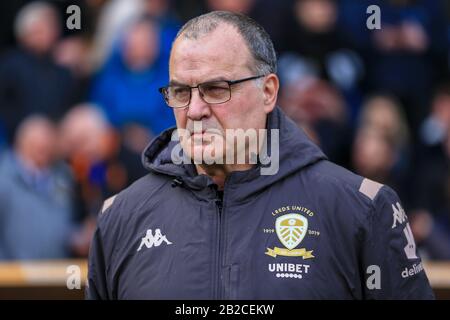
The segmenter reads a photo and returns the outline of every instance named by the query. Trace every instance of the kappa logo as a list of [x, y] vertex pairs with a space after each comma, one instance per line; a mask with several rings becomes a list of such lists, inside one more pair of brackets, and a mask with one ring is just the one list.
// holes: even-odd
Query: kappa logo
[[144, 238], [142, 238], [140, 245], [137, 251], [140, 251], [144, 245], [148, 248], [150, 248], [154, 246], [157, 247], [161, 245], [164, 241], [167, 245], [171, 245], [172, 243], [167, 239], [165, 235], [162, 235], [162, 234], [159, 228], [156, 228], [154, 236], [152, 230], [153, 229], [148, 229]]
[[404, 210], [399, 202], [398, 201], [395, 205], [393, 204], [392, 203], [393, 215], [393, 223], [391, 228], [393, 229], [397, 226], [397, 222], [398, 224], [402, 224], [407, 220], [407, 216]]
[[408, 259], [418, 259], [416, 252], [416, 246], [414, 238], [408, 220], [407, 215], [399, 202], [394, 203], [396, 205], [392, 204], [393, 214], [393, 223], [391, 228], [393, 229], [397, 227], [397, 225], [402, 225], [406, 222], [404, 229], [403, 227], [403, 232], [407, 241], [407, 243], [404, 249], [405, 254]]
[[275, 222], [275, 230], [278, 238], [285, 248], [274, 247], [273, 249], [267, 248], [266, 254], [275, 258], [277, 255], [282, 256], [301, 257], [304, 259], [314, 258], [312, 251], [307, 251], [305, 248], [295, 249], [303, 240], [308, 230], [308, 220], [302, 215], [294, 213], [289, 213], [277, 218]]

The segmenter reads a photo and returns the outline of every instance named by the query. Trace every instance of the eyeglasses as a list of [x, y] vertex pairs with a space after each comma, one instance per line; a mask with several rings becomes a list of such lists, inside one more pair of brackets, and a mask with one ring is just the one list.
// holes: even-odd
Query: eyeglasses
[[166, 102], [171, 108], [186, 108], [190, 103], [192, 95], [192, 89], [198, 88], [201, 99], [208, 104], [220, 104], [229, 101], [231, 98], [231, 86], [235, 84], [260, 78], [266, 75], [258, 75], [260, 76], [255, 76], [232, 81], [224, 80], [213, 81], [202, 83], [192, 87], [185, 85], [170, 85], [160, 88], [159, 87], [159, 92], [163, 95]]

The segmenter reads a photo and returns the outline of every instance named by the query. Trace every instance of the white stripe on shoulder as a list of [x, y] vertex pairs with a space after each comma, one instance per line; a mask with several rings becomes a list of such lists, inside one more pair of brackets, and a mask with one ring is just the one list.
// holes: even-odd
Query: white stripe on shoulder
[[364, 178], [359, 189], [359, 191], [368, 197], [373, 201], [379, 191], [383, 186], [384, 185], [367, 178]]
[[111, 197], [104, 201], [104, 203], [101, 211], [102, 215], [113, 203], [117, 195], [115, 195]]

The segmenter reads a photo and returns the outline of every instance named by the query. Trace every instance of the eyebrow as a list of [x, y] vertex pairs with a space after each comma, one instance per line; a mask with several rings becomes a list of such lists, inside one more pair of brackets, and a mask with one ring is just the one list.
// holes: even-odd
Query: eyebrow
[[[228, 79], [222, 76], [218, 76], [220, 77], [214, 77], [206, 81], [200, 82], [199, 84], [212, 82], [217, 81], [229, 81]], [[169, 85], [185, 86], [189, 86], [188, 84], [182, 83], [176, 80], [170, 80], [169, 83]]]

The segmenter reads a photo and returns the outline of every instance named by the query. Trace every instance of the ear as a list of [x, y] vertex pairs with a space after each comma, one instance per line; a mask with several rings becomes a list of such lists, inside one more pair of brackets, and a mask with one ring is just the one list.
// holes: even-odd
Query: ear
[[264, 110], [267, 114], [271, 112], [274, 108], [276, 104], [279, 87], [279, 80], [276, 74], [272, 73], [268, 75], [267, 75], [264, 81], [262, 91], [263, 89], [263, 95]]

